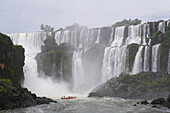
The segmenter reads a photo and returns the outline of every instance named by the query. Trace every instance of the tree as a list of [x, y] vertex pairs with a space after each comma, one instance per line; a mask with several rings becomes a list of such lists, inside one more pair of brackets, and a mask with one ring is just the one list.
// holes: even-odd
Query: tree
[[45, 28], [43, 24], [41, 24], [40, 28], [43, 32]]
[[45, 25], [41, 24], [40, 29], [45, 32], [53, 32], [54, 31], [54, 27], [48, 26], [50, 25]]

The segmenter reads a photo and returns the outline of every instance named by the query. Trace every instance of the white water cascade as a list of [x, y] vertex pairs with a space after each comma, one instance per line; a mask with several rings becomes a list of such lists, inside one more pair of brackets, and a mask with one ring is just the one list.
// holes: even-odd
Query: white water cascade
[[115, 37], [111, 45], [113, 47], [119, 46], [123, 45], [123, 40], [124, 36], [123, 38], [124, 34], [124, 30], [125, 26], [121, 27], [116, 28], [115, 33]]
[[132, 74], [136, 74], [142, 71], [143, 70], [142, 65], [142, 55], [143, 47], [145, 46], [141, 46], [138, 51], [135, 58], [132, 70]]
[[100, 39], [100, 37], [101, 29], [98, 29], [97, 38], [96, 42], [94, 43], [97, 44], [98, 44]]
[[142, 26], [140, 25], [135, 25], [137, 26], [131, 25], [133, 26], [129, 26], [128, 29], [128, 36], [126, 40], [125, 44], [133, 44], [131, 43], [141, 44], [141, 38], [142, 40], [141, 35], [142, 31], [140, 30], [142, 30]]
[[167, 72], [170, 73], [170, 49], [169, 49], [168, 62]]
[[158, 30], [164, 33], [165, 31], [165, 22], [160, 22], [158, 26]]
[[156, 44], [158, 45], [154, 45], [152, 48], [152, 71], [154, 72], [158, 72], [159, 66], [159, 58], [160, 60], [159, 52], [160, 44]]
[[73, 79], [73, 83], [74, 81], [73, 87], [73, 91], [76, 92], [82, 93], [85, 89], [84, 85], [86, 81], [85, 80], [84, 72], [83, 68], [84, 70], [83, 65], [83, 58], [82, 60], [83, 55], [83, 51], [74, 51], [73, 56], [72, 66], [73, 76], [74, 74]]
[[[133, 25], [128, 27], [128, 35], [129, 36], [125, 37], [124, 36], [125, 27], [117, 27], [115, 30], [115, 34], [113, 37], [114, 29], [115, 28], [112, 28], [111, 37], [110, 36], [110, 41], [112, 41], [111, 47], [109, 47], [105, 48], [102, 71], [103, 76], [102, 79], [103, 82], [112, 77], [117, 76], [122, 72], [134, 74], [138, 73], [142, 71], [149, 71], [149, 46], [146, 46], [147, 44], [145, 38], [149, 38], [149, 24], [141, 24], [139, 25]], [[126, 63], [127, 58], [128, 46], [129, 45], [134, 43], [140, 45], [141, 45], [135, 57], [135, 59], [133, 67], [132, 72], [128, 72], [128, 67], [126, 66], [127, 62]], [[142, 60], [143, 62], [142, 56], [142, 49], [144, 52], [144, 65], [143, 67]], [[145, 46], [145, 49], [143, 49], [144, 47]]]
[[[72, 90], [78, 93], [83, 93], [98, 84], [98, 83], [105, 82], [112, 77], [119, 76], [119, 74], [123, 72], [127, 73], [134, 74], [141, 72], [147, 72], [150, 70], [154, 72], [159, 71], [160, 65], [160, 60], [159, 52], [160, 44], [151, 46], [150, 31], [150, 24], [144, 23], [146, 24], [132, 25], [127, 27], [123, 26], [114, 28], [115, 27], [97, 28], [89, 29], [80, 27], [72, 29], [65, 29], [55, 32], [55, 38], [57, 45], [67, 42], [76, 48], [73, 53], [72, 62], [72, 75], [73, 79]], [[52, 97], [58, 95], [64, 95], [69, 93], [70, 87], [68, 88], [68, 84], [61, 82], [57, 83], [53, 82], [49, 77], [44, 78], [39, 78], [37, 71], [37, 66], [34, 58], [38, 52], [40, 52], [41, 45], [43, 45], [43, 41], [46, 37], [46, 33], [39, 32], [37, 33], [26, 33], [10, 34], [11, 38], [15, 44], [19, 44], [26, 48], [26, 59], [24, 68], [25, 78], [24, 86], [28, 87], [32, 91], [39, 95], [43, 95]], [[92, 53], [96, 48], [99, 49], [98, 47], [101, 47], [103, 56], [99, 54], [101, 62], [98, 62], [92, 59], [100, 65], [100, 68], [93, 68], [91, 63]], [[130, 56], [129, 58], [128, 50], [131, 44], [135, 44], [139, 47], [138, 51], [133, 55], [137, 55], [133, 59], [132, 72], [129, 72], [130, 68], [128, 66]], [[166, 28], [165, 22], [160, 22], [158, 28], [160, 31], [165, 32], [165, 26]], [[169, 55], [169, 61], [167, 69], [170, 73], [170, 52]], [[97, 69], [101, 72], [98, 73], [94, 73]], [[150, 59], [150, 55], [152, 55], [151, 62]], [[108, 29], [107, 33], [104, 31]], [[152, 50], [152, 53], [149, 51]], [[98, 56], [93, 58], [97, 58]], [[85, 74], [88, 72], [89, 74]], [[61, 70], [62, 73], [62, 67]]]
[[126, 70], [126, 50], [127, 46], [126, 45], [122, 46], [123, 45], [124, 27], [125, 26], [116, 28], [115, 32], [115, 36], [113, 41], [111, 45], [111, 47], [109, 47], [105, 48], [105, 50], [103, 62], [102, 73], [104, 76], [103, 75], [102, 80], [103, 82], [107, 80], [108, 79], [109, 79], [114, 76], [118, 76], [121, 72], [125, 72]]
[[145, 46], [144, 57], [144, 67], [143, 68], [144, 72], [148, 72], [149, 70], [149, 47], [147, 46]]
[[22, 45], [25, 49], [25, 60], [24, 73], [25, 79], [24, 83], [24, 87], [26, 87], [31, 91], [35, 93], [40, 96], [45, 96], [53, 98], [57, 98], [59, 95], [59, 97], [64, 95], [65, 94], [70, 93], [67, 91], [69, 91], [67, 87], [66, 83], [57, 83], [53, 81], [52, 80], [52, 79], [46, 76], [45, 78], [39, 77], [38, 78], [37, 65], [35, 60], [35, 56], [41, 51], [41, 45], [43, 45], [43, 41], [46, 37], [46, 33], [41, 32], [38, 32], [34, 33], [22, 33], [12, 34], [8, 34], [11, 38], [14, 44], [17, 45]]
[[118, 76], [121, 72], [126, 72], [126, 50], [127, 46], [123, 46], [121, 47], [109, 48], [109, 47], [105, 49], [105, 52], [103, 62], [103, 66], [102, 71], [103, 75], [107, 75], [105, 76], [103, 76], [102, 81], [107, 81], [105, 80], [109, 79], [114, 76]]

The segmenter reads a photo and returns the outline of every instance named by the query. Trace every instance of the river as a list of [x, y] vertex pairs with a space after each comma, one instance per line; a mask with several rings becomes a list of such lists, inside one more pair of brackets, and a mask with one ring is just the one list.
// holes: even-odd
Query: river
[[134, 106], [134, 103], [135, 105], [137, 101], [135, 100], [128, 100], [117, 98], [94, 98], [80, 97], [76, 98], [78, 99], [67, 100], [63, 100], [57, 99], [58, 103], [54, 103], [41, 105], [25, 108], [10, 110], [8, 110], [0, 111], [0, 113], [170, 113], [170, 110], [166, 109], [168, 108], [164, 108], [158, 109], [159, 108], [154, 108], [150, 105], [140, 105]]

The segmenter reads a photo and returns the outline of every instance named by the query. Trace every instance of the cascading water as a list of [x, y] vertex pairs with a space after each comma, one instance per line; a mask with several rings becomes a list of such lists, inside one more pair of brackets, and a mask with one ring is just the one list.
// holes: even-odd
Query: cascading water
[[114, 31], [114, 28], [112, 28], [111, 37], [110, 36], [110, 41], [113, 40], [111, 46], [112, 47], [109, 47], [105, 48], [105, 50], [103, 62], [102, 73], [103, 75], [102, 80], [105, 81], [110, 78], [114, 76], [119, 76], [120, 73], [123, 72], [134, 74], [138, 73], [142, 71], [149, 71], [149, 56], [148, 58], [149, 52], [149, 46], [146, 46], [144, 50], [145, 55], [144, 60], [144, 68], [142, 62], [143, 61], [141, 57], [142, 57], [142, 51], [144, 46], [141, 46], [138, 51], [136, 55], [132, 72], [128, 72], [127, 70], [128, 70], [126, 66], [127, 62], [126, 63], [127, 57], [128, 45], [135, 43], [135, 44], [142, 45], [147, 45], [146, 40], [144, 39], [149, 38], [149, 24], [141, 24], [135, 26], [133, 25], [128, 27], [128, 34], [127, 38], [125, 38], [124, 33], [125, 27], [117, 27], [115, 30], [115, 36], [113, 36]]
[[100, 39], [100, 37], [101, 29], [98, 29], [97, 38], [97, 39], [95, 43], [98, 44]]
[[111, 37], [110, 38], [109, 43], [111, 43], [114, 39], [114, 28], [112, 27]]
[[145, 46], [141, 46], [138, 51], [135, 58], [132, 71], [132, 74], [136, 74], [142, 71], [143, 70], [142, 67], [142, 55], [143, 47]]
[[165, 31], [165, 22], [160, 22], [158, 26], [158, 30], [164, 33]]
[[142, 30], [142, 26], [140, 25], [132, 26], [134, 25], [128, 27], [128, 36], [126, 40], [125, 44], [133, 44], [131, 43], [141, 44], [141, 38], [142, 40], [141, 35], [142, 32], [140, 31]]
[[103, 62], [102, 72], [103, 76], [102, 80], [103, 82], [110, 78], [114, 76], [118, 76], [121, 72], [125, 72], [126, 70], [126, 53], [125, 55], [127, 46], [126, 45], [122, 46], [123, 45], [124, 31], [124, 27], [125, 26], [116, 28], [115, 32], [115, 36], [113, 41], [111, 47], [107, 47], [105, 50]]
[[144, 72], [148, 72], [149, 70], [149, 47], [147, 46], [145, 46], [144, 59], [144, 65], [143, 70]]
[[74, 81], [73, 87], [73, 91], [76, 92], [82, 93], [83, 92], [85, 88], [84, 85], [85, 87], [85, 82], [88, 82], [86, 81], [85, 81], [84, 70], [83, 65], [83, 61], [82, 59], [83, 55], [83, 51], [74, 51], [73, 55], [72, 68], [74, 69], [72, 69], [74, 77], [73, 75], [73, 83]]
[[125, 26], [121, 27], [116, 28], [115, 32], [115, 36], [113, 41], [111, 45], [113, 47], [119, 46], [123, 45], [124, 31]]
[[[60, 30], [55, 33], [55, 40], [58, 45], [62, 43], [68, 42], [75, 47], [75, 51], [73, 52], [72, 63], [72, 75], [73, 79], [72, 90], [75, 92], [82, 93], [92, 88], [100, 82], [104, 82], [108, 79], [114, 76], [119, 76], [120, 73], [123, 72], [135, 74], [143, 71], [148, 72], [151, 65], [151, 71], [155, 72], [159, 71], [159, 45], [151, 46], [150, 31], [150, 24], [146, 24], [133, 25], [126, 27], [125, 26], [119, 27], [108, 27], [110, 31], [107, 33], [111, 33], [108, 35], [102, 34], [105, 29], [99, 28], [90, 29], [78, 27], [79, 28], [72, 28]], [[23, 45], [26, 50], [26, 60], [24, 69], [25, 73], [25, 81], [24, 86], [28, 87], [31, 91], [35, 92], [39, 95], [53, 96], [67, 94], [69, 90], [67, 83], [60, 82], [60, 84], [53, 82], [50, 78], [46, 77], [46, 79], [40, 78], [38, 76], [37, 70], [37, 66], [34, 58], [38, 52], [40, 52], [41, 45], [43, 45], [43, 41], [46, 37], [46, 33], [42, 33], [30, 33], [10, 34], [14, 44], [18, 44]], [[94, 49], [99, 47], [103, 47], [104, 54], [102, 51], [103, 56], [101, 58], [101, 63], [97, 63], [101, 66], [98, 70], [102, 69], [101, 70], [102, 76], [98, 73], [94, 73], [95, 67], [93, 68], [90, 61], [93, 54], [89, 53]], [[127, 63], [129, 57], [128, 53], [128, 49], [132, 44], [136, 44], [139, 48], [133, 59], [132, 72], [129, 72], [128, 61]], [[160, 22], [158, 28], [160, 31], [165, 32], [165, 26], [166, 28], [165, 22]], [[170, 64], [169, 62], [167, 69], [170, 73]], [[151, 63], [150, 65], [150, 55], [152, 56]], [[105, 37], [107, 41], [103, 45], [103, 41], [105, 41]], [[61, 67], [60, 71], [62, 72], [62, 62], [60, 67]], [[107, 44], [111, 46], [109, 48]], [[150, 50], [152, 50], [151, 55]], [[91, 68], [86, 68], [89, 66]], [[85, 74], [88, 72], [89, 74]], [[62, 73], [60, 75], [64, 75]], [[170, 63], [170, 57], [169, 58]]]
[[[80, 93], [87, 91], [93, 87], [94, 87], [94, 84], [99, 80], [95, 79], [97, 75], [94, 74], [93, 77], [90, 78], [90, 77], [87, 78], [87, 76], [88, 75], [84, 74], [84, 63], [82, 63], [87, 61], [84, 61], [84, 57], [85, 51], [89, 49], [89, 48], [95, 44], [99, 44], [101, 29], [87, 29], [83, 28], [85, 29], [77, 29], [69, 30], [64, 30], [56, 32], [55, 36], [56, 42], [58, 45], [62, 43], [68, 42], [75, 47], [75, 51], [73, 52], [72, 63], [72, 73], [73, 81], [72, 88], [73, 92]], [[66, 36], [70, 37], [68, 39], [70, 40], [63, 40]], [[88, 81], [89, 82], [83, 80], [88, 79]], [[90, 80], [90, 79], [94, 79], [95, 80]], [[88, 71], [90, 70], [86, 70], [86, 72]]]
[[159, 64], [159, 58], [160, 60], [159, 56], [160, 58], [159, 53], [160, 44], [156, 44], [158, 45], [154, 45], [152, 48], [152, 71], [154, 72], [158, 72], [159, 66], [158, 68]]
[[170, 48], [169, 50], [168, 63], [167, 72], [170, 73]]
[[64, 96], [62, 95], [68, 93], [67, 85], [66, 84], [61, 82], [60, 84], [54, 82], [48, 77], [42, 78], [38, 77], [37, 66], [35, 59], [35, 57], [41, 50], [41, 45], [43, 45], [43, 41], [46, 37], [47, 33], [42, 32], [38, 32], [36, 33], [24, 33], [12, 34], [8, 34], [11, 38], [14, 44], [17, 45], [22, 45], [25, 49], [25, 60], [24, 73], [25, 79], [24, 83], [24, 87], [26, 87], [33, 92], [40, 96], [45, 96], [49, 97], [54, 98], [57, 96]]
[[114, 76], [118, 76], [121, 72], [125, 72], [126, 70], [126, 53], [125, 55], [127, 46], [123, 46], [121, 47], [109, 48], [109, 47], [105, 49], [105, 53], [103, 61], [103, 65], [102, 72], [104, 76], [102, 81], [107, 81], [105, 80], [109, 79]]

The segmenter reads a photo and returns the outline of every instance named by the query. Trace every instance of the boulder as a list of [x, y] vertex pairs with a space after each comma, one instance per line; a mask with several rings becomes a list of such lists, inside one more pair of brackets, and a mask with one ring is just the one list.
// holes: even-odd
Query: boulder
[[151, 104], [156, 105], [163, 105], [167, 103], [165, 99], [163, 98], [159, 98], [154, 100], [151, 102]]
[[141, 100], [141, 104], [146, 105], [150, 103], [146, 100], [142, 101]]

